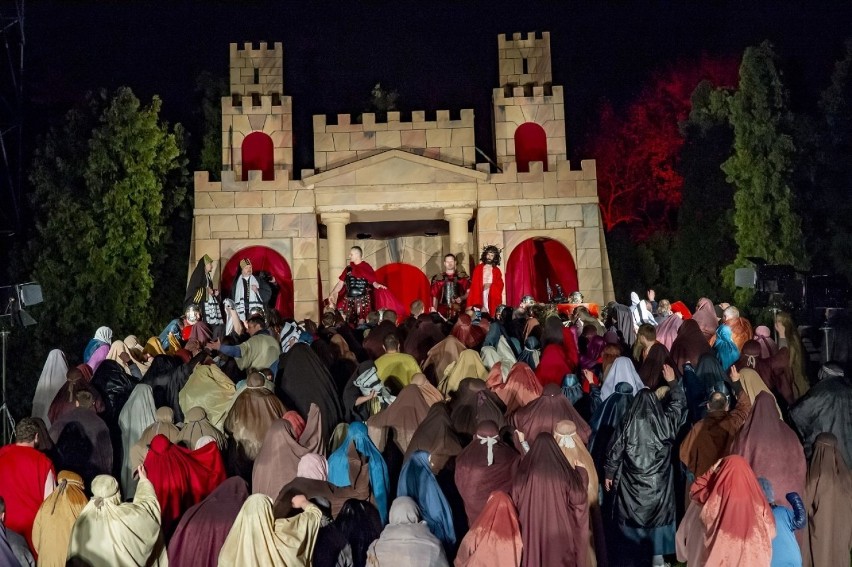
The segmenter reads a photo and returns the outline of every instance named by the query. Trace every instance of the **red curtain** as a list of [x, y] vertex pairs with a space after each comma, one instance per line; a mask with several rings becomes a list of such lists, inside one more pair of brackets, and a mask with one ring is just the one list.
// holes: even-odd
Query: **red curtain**
[[262, 132], [253, 132], [244, 139], [241, 149], [242, 163], [242, 181], [248, 181], [248, 172], [252, 170], [261, 170], [263, 181], [274, 180], [274, 145], [272, 139], [266, 134]]
[[531, 295], [539, 302], [547, 301], [547, 286], [549, 281], [552, 293], [556, 295], [556, 284], [561, 285], [565, 295], [579, 289], [576, 268], [573, 258], [567, 248], [557, 241], [545, 238], [534, 238], [525, 240], [513, 250], [508, 260], [504, 276], [506, 281], [507, 299], [509, 305], [517, 306], [524, 295]]
[[423, 301], [427, 311], [431, 304], [430, 283], [425, 274], [416, 266], [404, 263], [390, 263], [376, 270], [376, 278], [379, 283], [386, 285], [403, 306], [405, 313], [398, 313], [400, 319], [408, 316], [411, 303], [418, 299]]
[[542, 127], [535, 123], [529, 122], [519, 126], [516, 130], [514, 135], [515, 151], [515, 157], [518, 172], [529, 172], [529, 163], [533, 161], [539, 161], [543, 163], [544, 170], [547, 171], [547, 138], [546, 133]]
[[252, 246], [239, 251], [230, 258], [222, 270], [220, 285], [222, 296], [228, 298], [232, 297], [231, 287], [240, 269], [239, 264], [243, 258], [249, 258], [255, 275], [260, 271], [266, 271], [272, 275], [280, 288], [276, 300], [275, 307], [285, 318], [292, 318], [294, 314], [292, 273], [289, 264], [279, 253], [265, 246]]

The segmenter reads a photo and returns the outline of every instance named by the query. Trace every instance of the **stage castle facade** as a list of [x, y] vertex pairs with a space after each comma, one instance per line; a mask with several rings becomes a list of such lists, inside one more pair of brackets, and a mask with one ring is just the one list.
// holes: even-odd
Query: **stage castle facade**
[[[230, 96], [222, 98], [222, 182], [210, 181], [209, 172], [194, 172], [194, 221], [190, 265], [206, 254], [220, 261], [222, 288], [227, 291], [242, 257], [252, 257], [256, 269], [272, 272], [281, 288], [277, 305], [287, 316], [318, 318], [321, 302], [347, 263], [348, 247], [358, 244], [383, 281], [405, 302], [422, 294], [429, 277], [440, 272], [444, 253], [456, 253], [468, 271], [486, 243], [502, 248], [503, 270], [507, 276], [506, 300], [512, 304], [528, 293], [543, 302], [559, 283], [566, 294], [579, 289], [589, 302], [603, 303], [615, 298], [600, 217], [594, 160], [583, 160], [575, 170], [567, 159], [563, 88], [552, 83], [549, 33], [498, 37], [500, 83], [492, 93], [496, 165], [476, 162], [473, 109], [466, 109], [451, 118], [449, 111], [439, 111], [427, 121], [425, 111], [414, 111], [402, 121], [399, 112], [390, 112], [379, 122], [374, 114], [313, 117], [314, 169], [302, 170], [297, 180], [293, 166], [292, 99], [284, 94], [282, 44], [230, 45]], [[507, 277], [513, 270], [524, 270], [521, 278]]]

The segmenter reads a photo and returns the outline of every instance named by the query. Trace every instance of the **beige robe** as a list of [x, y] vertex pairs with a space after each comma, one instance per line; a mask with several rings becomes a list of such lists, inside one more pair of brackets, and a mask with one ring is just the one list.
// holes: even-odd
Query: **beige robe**
[[93, 497], [80, 514], [72, 530], [68, 553], [70, 566], [91, 566], [130, 567], [167, 566], [168, 560], [161, 530], [160, 509], [153, 486], [149, 480], [140, 480], [132, 503], [122, 503], [117, 481], [110, 476], [100, 475], [92, 481]]
[[219, 556], [219, 567], [310, 567], [322, 515], [319, 508], [311, 504], [301, 513], [291, 518], [274, 519], [272, 509], [272, 500], [264, 494], [254, 494], [247, 499], [239, 513], [224, 543]]

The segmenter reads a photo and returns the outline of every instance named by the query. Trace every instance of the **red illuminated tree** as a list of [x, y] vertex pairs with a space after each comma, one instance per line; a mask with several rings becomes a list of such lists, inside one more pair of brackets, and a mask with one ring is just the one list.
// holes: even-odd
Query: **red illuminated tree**
[[715, 59], [704, 57], [698, 61], [683, 62], [655, 75], [623, 113], [619, 113], [609, 104], [603, 105], [600, 115], [600, 125], [585, 153], [596, 159], [597, 165], [600, 203], [605, 229], [609, 231], [622, 224], [628, 225], [635, 236], [643, 239], [658, 230], [670, 228], [676, 220], [676, 212], [681, 200], [683, 180], [677, 170], [678, 157], [684, 141], [678, 125], [688, 117], [691, 106], [690, 98], [693, 91], [703, 79], [717, 86], [732, 86], [736, 84], [738, 63], [735, 59]]

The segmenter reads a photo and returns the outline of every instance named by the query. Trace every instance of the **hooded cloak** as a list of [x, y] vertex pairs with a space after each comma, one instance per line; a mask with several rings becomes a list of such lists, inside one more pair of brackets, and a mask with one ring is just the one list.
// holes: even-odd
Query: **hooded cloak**
[[[629, 520], [633, 526], [647, 529], [671, 526], [673, 531], [675, 516], [675, 507], [672, 462], [671, 457], [672, 446], [682, 421], [685, 405], [684, 393], [677, 381], [669, 383], [671, 399], [665, 406], [649, 389], [639, 390], [611, 442], [605, 469], [605, 479], [613, 479], [618, 516], [622, 521]], [[672, 551], [655, 549], [655, 555]]]
[[754, 473], [740, 456], [730, 456], [723, 459], [713, 468], [696, 479], [690, 490], [691, 505], [677, 533], [677, 559], [696, 565], [728, 565], [769, 566], [772, 558], [772, 540], [776, 533], [774, 516]]
[[676, 365], [676, 370], [682, 372], [684, 365], [690, 361], [693, 365], [697, 364], [702, 355], [710, 351], [710, 346], [697, 321], [691, 319], [683, 322], [678, 331], [677, 336], [674, 341], [670, 350], [671, 357]]
[[200, 407], [205, 410], [207, 418], [214, 427], [224, 430], [224, 422], [232, 404], [236, 393], [236, 388], [233, 382], [217, 365], [197, 365], [185, 385], [179, 392], [179, 401], [181, 409], [186, 414], [190, 408]]
[[411, 439], [420, 423], [424, 420], [429, 411], [430, 406], [422, 396], [420, 388], [414, 383], [403, 388], [392, 404], [367, 420], [368, 431], [371, 439], [379, 450], [383, 451], [385, 447], [388, 429], [393, 430], [393, 439], [400, 451], [405, 452]]
[[35, 519], [33, 526], [32, 538], [34, 549], [38, 555], [38, 565], [45, 567], [65, 567], [68, 554], [68, 547], [73, 526], [88, 501], [84, 491], [83, 479], [77, 474], [69, 471], [61, 471], [57, 478], [57, 487], [43, 502]]
[[289, 567], [310, 566], [314, 548], [322, 517], [321, 511], [314, 504], [308, 504], [304, 511], [290, 518], [274, 519], [272, 509], [272, 500], [264, 494], [254, 494], [245, 501], [220, 551], [218, 563], [219, 567]]
[[333, 430], [344, 418], [343, 406], [329, 371], [306, 344], [298, 343], [291, 348], [289, 352], [281, 355], [279, 366], [275, 381], [276, 394], [288, 408], [296, 409], [302, 416], [307, 416], [312, 403], [318, 406], [322, 419], [322, 439], [329, 439]]
[[457, 390], [461, 381], [467, 378], [477, 378], [481, 380], [485, 379], [488, 373], [481, 361], [478, 353], [474, 350], [464, 350], [459, 355], [457, 360], [446, 367], [443, 378], [440, 382], [438, 387], [441, 392], [448, 394]]
[[469, 526], [473, 524], [482, 511], [493, 491], [507, 492], [511, 490], [512, 480], [521, 456], [509, 445], [503, 442], [499, 435], [497, 424], [492, 421], [482, 421], [479, 425], [471, 443], [466, 446], [456, 458], [455, 467], [455, 483], [463, 500]]
[[478, 325], [474, 325], [469, 315], [463, 313], [459, 315], [450, 335], [458, 339], [468, 349], [474, 349], [480, 346], [485, 337], [485, 331]]
[[451, 509], [449, 504], [441, 489], [429, 463], [429, 454], [424, 451], [416, 451], [407, 459], [401, 471], [397, 491], [397, 496], [409, 496], [418, 504], [422, 512], [423, 518], [434, 536], [444, 544], [450, 546], [456, 542], [456, 538]]
[[716, 331], [719, 325], [719, 317], [717, 316], [715, 307], [711, 300], [707, 298], [700, 298], [692, 317], [698, 324], [708, 344], [712, 345]]
[[[92, 394], [93, 398], [93, 408], [98, 414], [102, 414], [105, 410], [105, 406], [98, 390], [91, 385], [89, 381], [78, 367], [69, 370], [66, 376], [66, 382], [60, 387], [51, 404], [48, 411], [48, 417], [51, 424], [57, 420], [63, 414], [76, 408], [76, 396], [77, 392], [85, 390]], [[87, 368], [87, 365], [79, 365]]]
[[802, 549], [803, 562], [806, 567], [816, 567], [826, 565], [845, 565], [849, 560], [852, 547], [852, 475], [838, 448], [838, 440], [832, 433], [822, 433], [816, 437], [813, 447], [813, 454], [807, 476], [807, 486], [804, 499], [808, 520], [808, 535], [805, 539]]
[[399, 497], [394, 500], [389, 513], [389, 523], [382, 532], [379, 538], [372, 543], [367, 552], [367, 565], [403, 565], [413, 567], [448, 567], [449, 565], [440, 541], [431, 533], [426, 523], [420, 520], [420, 511], [415, 501], [408, 497]]
[[181, 430], [176, 443], [188, 449], [193, 449], [198, 440], [202, 437], [207, 436], [214, 438], [218, 447], [222, 450], [226, 445], [226, 439], [223, 433], [218, 429], [208, 420], [206, 410], [202, 407], [196, 406], [191, 408], [186, 412], [184, 425]]
[[224, 423], [224, 429], [231, 439], [229, 450], [233, 458], [238, 470], [251, 470], [251, 464], [257, 457], [270, 425], [274, 422], [281, 419], [286, 409], [279, 399], [271, 392], [263, 386], [254, 387], [250, 386], [244, 389], [236, 398]]
[[411, 382], [413, 385], [417, 385], [423, 398], [430, 407], [434, 404], [445, 400], [444, 395], [434, 386], [428, 381], [425, 375], [423, 373], [414, 375]]
[[713, 346], [715, 354], [721, 365], [723, 371], [727, 371], [740, 357], [740, 352], [738, 347], [734, 342], [731, 328], [728, 325], [724, 324], [718, 327], [716, 331], [716, 339]]
[[135, 492], [135, 481], [133, 477], [134, 470], [131, 457], [131, 449], [149, 426], [156, 422], [156, 412], [151, 387], [145, 384], [138, 384], [133, 390], [130, 397], [119, 415], [119, 425], [121, 429], [122, 441], [122, 449], [121, 482], [126, 500], [132, 498]]
[[77, 408], [64, 414], [56, 420], [51, 428], [49, 436], [55, 444], [56, 464], [60, 470], [64, 469], [76, 471], [82, 476], [85, 482], [90, 483], [97, 475], [111, 472], [114, 462], [113, 448], [110, 438], [110, 431], [105, 422], [95, 413], [93, 408]]
[[405, 340], [403, 347], [403, 352], [407, 353], [415, 358], [419, 364], [423, 364], [432, 348], [445, 338], [439, 325], [435, 324], [430, 318], [419, 319], [416, 326], [408, 335]]
[[497, 396], [492, 392], [488, 390], [484, 382], [476, 378], [466, 378], [460, 382], [458, 390], [454, 394], [450, 406], [450, 415], [453, 428], [464, 444], [475, 434], [479, 422], [486, 420], [494, 421], [502, 429], [506, 423], [504, 416], [505, 412], [505, 407]]
[[521, 461], [513, 481], [512, 498], [517, 508], [523, 543], [522, 566], [574, 567], [587, 565], [589, 534], [587, 491], [588, 476], [583, 468], [575, 469], [568, 463], [550, 432], [543, 432], [535, 437], [530, 450]]
[[589, 451], [593, 458], [599, 478], [603, 475], [609, 444], [613, 436], [619, 427], [633, 400], [634, 394], [633, 386], [628, 382], [619, 382], [612, 393], [594, 412], [589, 423], [592, 430], [588, 446]]
[[207, 354], [203, 350], [187, 363], [181, 363], [178, 358], [163, 354], [155, 356], [142, 382], [152, 387], [155, 404], [159, 407], [168, 406], [173, 410], [175, 423], [180, 423], [184, 421], [184, 413], [180, 404], [180, 392], [184, 387], [198, 364], [206, 358]]
[[658, 342], [654, 342], [649, 351], [642, 361], [638, 374], [644, 386], [654, 390], [665, 382], [662, 375], [664, 364], [674, 365], [665, 346]]
[[49, 409], [56, 395], [65, 383], [68, 368], [64, 353], [59, 348], [50, 351], [37, 383], [32, 405], [32, 417], [42, 418], [47, 428], [51, 427], [51, 420], [49, 416]]
[[460, 355], [465, 349], [464, 344], [451, 335], [438, 342], [438, 343], [428, 351], [426, 359], [421, 366], [427, 376], [435, 383], [441, 382], [445, 376], [446, 370], [453, 362], [457, 361]]
[[217, 567], [220, 551], [244, 503], [249, 496], [246, 481], [240, 477], [230, 477], [199, 503], [192, 506], [184, 513], [168, 545], [168, 555], [170, 563], [175, 566], [190, 565], [197, 567]]
[[312, 404], [304, 432], [299, 441], [296, 440], [291, 422], [285, 419], [273, 421], [268, 429], [259, 453], [255, 461], [252, 473], [252, 493], [264, 493], [271, 497], [277, 496], [282, 487], [296, 478], [300, 461], [306, 454], [324, 452], [324, 444], [321, 437], [321, 416], [316, 405]]
[[458, 436], [452, 427], [449, 408], [446, 403], [436, 403], [430, 407], [429, 413], [419, 426], [412, 437], [404, 457], [408, 459], [414, 452], [421, 450], [429, 453], [433, 471], [437, 474], [442, 470], [449, 460], [459, 454], [462, 449]]
[[589, 425], [579, 414], [568, 399], [563, 396], [561, 388], [549, 383], [544, 389], [541, 396], [517, 411], [510, 417], [510, 421], [515, 428], [524, 434], [527, 441], [535, 440], [541, 432], [551, 435], [557, 423], [564, 420], [569, 420], [576, 423], [578, 434], [584, 445], [588, 443], [591, 432]]
[[173, 423], [173, 411], [167, 407], [160, 407], [155, 413], [155, 422], [146, 428], [139, 439], [131, 448], [131, 467], [134, 469], [143, 463], [150, 444], [154, 437], [159, 434], [165, 435], [172, 443], [178, 443], [180, 435], [180, 430]]
[[759, 326], [755, 328], [753, 339], [759, 343], [761, 349], [760, 358], [765, 359], [770, 358], [776, 354], [778, 350], [778, 347], [776, 343], [771, 337], [771, 330], [766, 326]]
[[113, 426], [118, 432], [118, 421], [120, 413], [135, 387], [135, 382], [131, 376], [125, 372], [119, 363], [111, 360], [105, 360], [94, 373], [90, 384], [97, 389], [105, 405], [105, 409], [103, 417], [112, 430]]
[[619, 357], [612, 363], [601, 388], [601, 400], [605, 401], [616, 391], [616, 386], [620, 383], [626, 383], [630, 385], [634, 395], [640, 391], [645, 386], [630, 359], [626, 357]]
[[370, 475], [370, 488], [383, 523], [387, 523], [389, 481], [386, 463], [380, 452], [369, 438], [366, 425], [361, 422], [350, 423], [346, 437], [340, 447], [329, 456], [328, 461], [329, 482], [340, 487], [350, 486], [351, 479], [348, 453], [350, 443], [354, 446], [359, 455], [366, 458]]
[[790, 413], [793, 422], [801, 435], [806, 455], [810, 455], [814, 441], [820, 432], [832, 432], [838, 439], [840, 452], [846, 463], [852, 463], [852, 437], [849, 433], [852, 429], [852, 377], [847, 376], [838, 368], [816, 384], [791, 408]]
[[672, 315], [663, 320], [657, 327], [656, 332], [656, 340], [660, 342], [667, 350], [671, 351], [674, 342], [678, 336], [678, 332], [684, 321], [680, 316]]
[[225, 470], [218, 447], [212, 443], [194, 451], [172, 444], [164, 435], [156, 435], [152, 441], [150, 449], [145, 459], [144, 465], [155, 490], [160, 506], [163, 532], [168, 540], [175, 528], [180, 517], [188, 508], [202, 500], [225, 480]]
[[460, 544], [455, 563], [455, 567], [520, 567], [523, 547], [517, 510], [509, 495], [504, 492], [496, 491], [489, 496], [484, 508], [470, 527]]
[[504, 383], [487, 385], [499, 397], [506, 406], [506, 414], [510, 415], [539, 397], [543, 389], [534, 372], [528, 365], [520, 361], [512, 366]]
[[793, 430], [780, 419], [773, 397], [766, 392], [761, 392], [754, 398], [751, 413], [731, 445], [729, 454], [742, 456], [748, 463], [756, 475], [768, 479], [778, 495], [795, 492], [801, 495], [804, 491], [807, 466], [802, 446]]
[[160, 509], [152, 483], [147, 480], [140, 480], [132, 503], [122, 503], [118, 483], [113, 477], [102, 475], [95, 478], [91, 487], [93, 497], [85, 506], [76, 521], [72, 530], [68, 552], [69, 565], [75, 567], [90, 567], [96, 565], [107, 565], [111, 567], [166, 566], [168, 562], [160, 524]]

